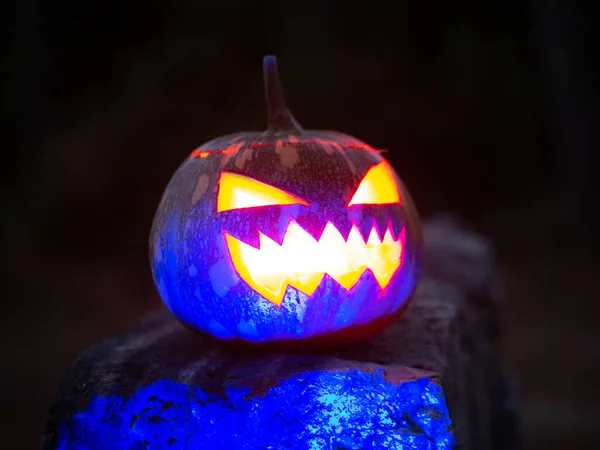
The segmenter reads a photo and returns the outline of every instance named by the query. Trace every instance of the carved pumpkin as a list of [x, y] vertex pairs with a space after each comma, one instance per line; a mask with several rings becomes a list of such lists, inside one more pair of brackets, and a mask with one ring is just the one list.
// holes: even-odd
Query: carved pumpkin
[[265, 57], [264, 68], [270, 128], [265, 132], [236, 133], [210, 141], [191, 153], [170, 180], [156, 213], [150, 237], [150, 257], [154, 280], [164, 302], [180, 322], [223, 339], [268, 343], [281, 341], [325, 344], [357, 341], [374, 335], [391, 323], [405, 308], [417, 284], [421, 238], [420, 223], [407, 191], [381, 152], [350, 136], [336, 132], [303, 130], [285, 107], [274, 57]]

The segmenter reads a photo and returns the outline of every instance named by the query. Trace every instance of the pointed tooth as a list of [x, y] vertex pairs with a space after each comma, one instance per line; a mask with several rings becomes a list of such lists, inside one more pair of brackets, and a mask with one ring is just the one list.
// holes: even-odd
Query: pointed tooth
[[340, 217], [334, 217], [329, 220], [339, 233], [342, 237], [345, 242], [347, 240], [353, 226], [353, 222], [346, 216]]
[[320, 272], [309, 274], [302, 279], [290, 281], [289, 285], [302, 292], [309, 296], [314, 294], [314, 293], [321, 283], [326, 273]]
[[362, 284], [361, 285], [365, 284], [374, 285], [378, 285], [377, 279], [376, 278], [372, 270], [370, 269], [366, 269], [361, 275], [358, 282]]
[[387, 228], [384, 235], [383, 240], [382, 238], [382, 243], [386, 245], [390, 245], [394, 243], [395, 241], [394, 237], [392, 233], [391, 228]]
[[381, 289], [385, 289], [388, 285], [395, 274], [399, 268], [399, 264], [395, 264], [389, 266], [383, 267], [379, 267], [375, 269], [371, 269], [373, 274], [381, 288]]
[[382, 238], [379, 233], [377, 227], [373, 226], [368, 236], [367, 245], [370, 246], [376, 246], [381, 244], [382, 242]]
[[282, 302], [286, 292], [288, 285], [285, 281], [282, 281], [282, 277], [277, 277], [277, 281], [270, 279], [270, 285], [267, 287], [260, 284], [251, 284], [257, 293], [258, 293], [264, 297], [269, 301], [277, 306], [280, 306]]
[[364, 273], [364, 269], [359, 271], [349, 272], [340, 276], [336, 275], [331, 277], [338, 283], [348, 290], [352, 289], [357, 283], [360, 279]]
[[243, 217], [227, 217], [223, 225], [223, 230], [232, 236], [258, 249], [259, 243], [259, 232], [261, 229], [261, 223], [256, 223], [247, 220], [243, 220]]
[[357, 226], [353, 226], [350, 232], [346, 241], [348, 247], [352, 248], [356, 248], [365, 247], [365, 239], [359, 230]]
[[289, 222], [286, 232], [282, 241], [281, 247], [288, 251], [306, 242], [310, 242], [315, 240], [304, 230], [304, 228], [293, 220]]
[[[362, 235], [365, 239], [367, 241], [372, 232], [372, 230], [377, 228], [376, 224], [373, 218], [369, 218], [358, 222], [358, 226], [360, 231]], [[376, 230], [377, 235], [379, 235], [378, 230]]]
[[238, 226], [253, 232], [260, 232], [267, 236], [272, 240], [280, 244], [288, 224], [289, 219], [282, 214], [281, 217], [277, 215], [277, 211], [267, 211], [262, 214], [249, 214], [245, 217], [239, 219]]
[[227, 234], [248, 245], [257, 249], [259, 248], [260, 244], [260, 234], [258, 230], [255, 229], [242, 230], [244, 232], [228, 233]]
[[262, 273], [266, 276], [281, 272], [281, 261], [284, 257], [281, 246], [264, 234], [260, 233], [260, 266], [258, 262], [250, 266], [252, 270]]
[[288, 231], [289, 227], [293, 220], [293, 218], [282, 214], [282, 215], [278, 221], [274, 221], [264, 227], [269, 230], [268, 236], [274, 241], [281, 245]]
[[322, 234], [319, 238], [319, 244], [327, 247], [340, 245], [344, 244], [345, 240], [337, 228], [331, 222], [327, 222]]
[[269, 237], [269, 239], [281, 246], [286, 235], [288, 228], [289, 224], [288, 226], [279, 227], [275, 227], [270, 229], [269, 232], [265, 232], [265, 235]]
[[317, 214], [311, 212], [302, 215], [294, 219], [296, 223], [302, 227], [302, 229], [309, 233], [315, 240], [319, 239], [326, 225], [326, 221], [321, 219]]
[[390, 220], [391, 227], [393, 234], [394, 238], [398, 239], [396, 238], [401, 235], [400, 234], [402, 230], [405, 225], [405, 221], [395, 220]]
[[318, 222], [320, 223], [314, 225], [310, 230], [310, 233], [313, 238], [317, 241], [319, 241], [327, 230], [329, 225], [332, 225], [328, 222]]
[[375, 227], [376, 225], [380, 237], [383, 237], [388, 226], [389, 221], [388, 217], [384, 217], [383, 214], [376, 214], [373, 219], [374, 219]]
[[386, 226], [385, 231], [387, 233], [391, 236], [392, 240], [396, 241], [398, 236], [398, 235], [394, 230], [393, 224], [392, 224], [391, 220], [388, 220], [388, 222]]

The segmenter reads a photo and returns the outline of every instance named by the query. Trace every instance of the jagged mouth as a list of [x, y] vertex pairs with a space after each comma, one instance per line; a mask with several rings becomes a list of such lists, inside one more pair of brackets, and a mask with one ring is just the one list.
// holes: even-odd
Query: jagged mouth
[[244, 281], [258, 293], [277, 306], [281, 305], [288, 285], [308, 295], [313, 295], [326, 274], [348, 290], [355, 286], [366, 271], [371, 271], [382, 290], [387, 286], [401, 265], [405, 240], [405, 227], [402, 228], [398, 236], [394, 236], [390, 222], [382, 236], [378, 228], [374, 223], [366, 241], [357, 227], [353, 225], [346, 240], [332, 223], [328, 222], [319, 239], [316, 239], [292, 219], [288, 225], [281, 245], [259, 232], [259, 247], [254, 247], [224, 232], [232, 263], [237, 273]]

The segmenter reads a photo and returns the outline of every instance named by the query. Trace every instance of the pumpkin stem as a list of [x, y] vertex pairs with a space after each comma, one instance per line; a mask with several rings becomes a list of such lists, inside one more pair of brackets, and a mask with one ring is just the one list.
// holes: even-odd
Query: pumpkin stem
[[270, 55], [264, 57], [263, 64], [263, 68], [265, 89], [268, 112], [268, 128], [267, 133], [272, 134], [283, 133], [298, 134], [302, 133], [302, 128], [289, 111], [285, 103], [283, 92], [281, 87], [277, 65], [276, 57]]

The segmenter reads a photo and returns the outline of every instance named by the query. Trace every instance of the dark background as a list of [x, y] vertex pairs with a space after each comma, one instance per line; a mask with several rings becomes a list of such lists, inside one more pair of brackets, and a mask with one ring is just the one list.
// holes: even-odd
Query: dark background
[[359, 137], [377, 148], [389, 148], [387, 155], [411, 191], [424, 218], [448, 210], [494, 241], [506, 293], [505, 353], [508, 364], [521, 380], [524, 449], [594, 448], [600, 437], [600, 390], [593, 390], [600, 365], [598, 317], [598, 247], [593, 151], [599, 142], [595, 117], [599, 107], [593, 1], [547, 0], [367, 1], [352, 7], [350, 2], [313, 2], [173, 1], [23, 0], [5, 3], [2, 18], [2, 136], [3, 274], [0, 397], [1, 444], [12, 449], [36, 447], [53, 392], [62, 370], [84, 348], [130, 327], [142, 314], [160, 306], [147, 263], [147, 238], [153, 214], [169, 177], [194, 148], [213, 137], [234, 131], [265, 129], [261, 58], [267, 53], [277, 54], [289, 106], [305, 128], [337, 129]]

